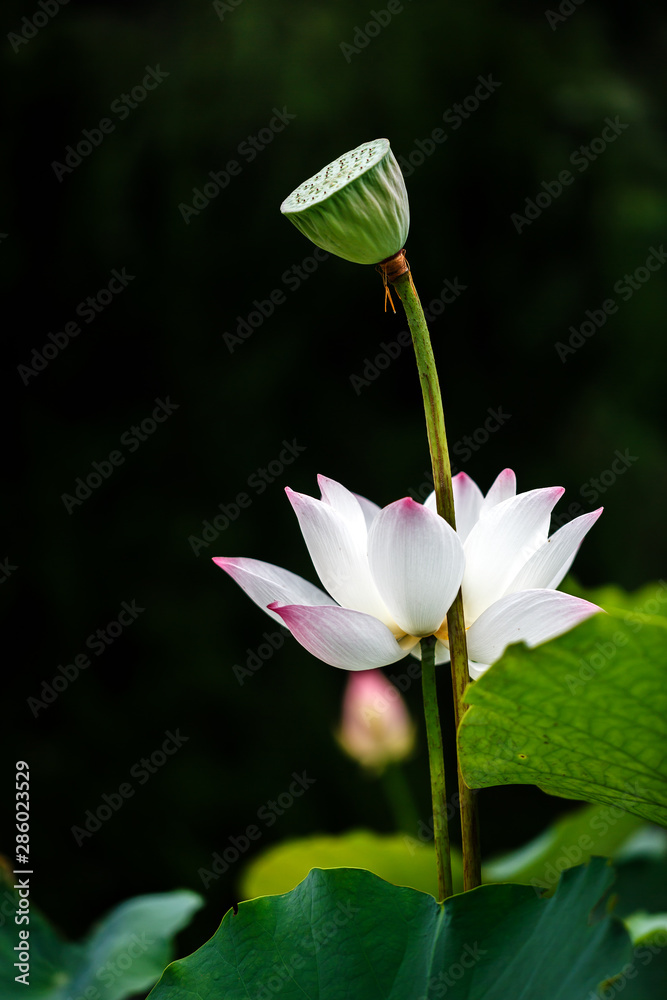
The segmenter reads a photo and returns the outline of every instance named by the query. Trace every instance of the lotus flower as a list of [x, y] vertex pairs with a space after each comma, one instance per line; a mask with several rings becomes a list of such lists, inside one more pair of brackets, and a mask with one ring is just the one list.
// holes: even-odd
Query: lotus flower
[[215, 562], [233, 577], [253, 601], [286, 626], [306, 649], [329, 664], [345, 669], [366, 670], [398, 661], [424, 637], [438, 632], [459, 588], [464, 570], [463, 546], [456, 532], [435, 512], [407, 497], [382, 508], [352, 493], [336, 482], [320, 475], [321, 501], [288, 489], [286, 493], [296, 513], [314, 565], [327, 594], [296, 575], [269, 564], [246, 558], [214, 558]]
[[350, 672], [344, 696], [341, 726], [337, 736], [338, 741], [345, 751], [365, 767], [380, 770], [390, 763], [403, 760], [412, 752], [415, 740], [415, 728], [412, 722], [405, 702], [397, 688], [388, 680], [380, 670]]
[[[531, 648], [558, 636], [603, 609], [591, 603], [556, 590], [570, 567], [583, 539], [602, 512], [601, 508], [573, 519], [548, 537], [551, 513], [564, 491], [561, 487], [541, 488], [516, 495], [516, 478], [513, 470], [505, 469], [497, 478], [485, 497], [470, 476], [460, 472], [453, 480], [457, 533], [463, 544], [466, 565], [462, 585], [470, 674], [474, 680], [499, 659], [509, 644], [522, 641]], [[435, 662], [446, 662], [449, 658], [449, 648], [440, 634]], [[426, 508], [436, 511], [436, 500], [433, 492], [425, 501]]]
[[501, 656], [508, 644], [521, 641], [532, 647], [563, 633], [601, 609], [591, 603], [555, 590], [570, 566], [580, 543], [603, 509], [578, 517], [547, 538], [551, 511], [564, 491], [558, 487], [534, 490], [517, 495], [514, 472], [505, 469], [485, 496], [464, 472], [453, 478], [457, 529], [456, 533], [436, 512], [433, 493], [422, 505], [407, 497], [382, 508], [320, 475], [321, 501], [286, 489], [298, 518], [313, 564], [327, 593], [297, 575], [273, 565], [249, 558], [214, 557], [214, 562], [227, 572], [259, 607], [286, 626], [304, 647], [327, 664], [347, 670], [366, 670], [396, 662], [409, 652], [419, 655], [419, 641], [425, 636], [436, 636], [436, 663], [449, 661], [446, 613], [462, 585], [471, 677], [476, 678]]

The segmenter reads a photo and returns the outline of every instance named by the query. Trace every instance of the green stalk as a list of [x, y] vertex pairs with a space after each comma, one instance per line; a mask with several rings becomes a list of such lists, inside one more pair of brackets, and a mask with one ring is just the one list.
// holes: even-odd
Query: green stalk
[[438, 884], [438, 894], [441, 901], [453, 894], [447, 811], [444, 758], [437, 699], [435, 660], [435, 636], [430, 636], [421, 640], [422, 683], [431, 783], [434, 838]]
[[400, 762], [396, 762], [388, 765], [382, 773], [382, 780], [386, 796], [392, 811], [397, 831], [409, 832], [418, 829], [418, 814], [413, 801], [411, 790]]
[[[438, 512], [452, 527], [456, 528], [451, 472], [440, 387], [428, 329], [421, 304], [409, 270], [395, 279], [390, 279], [403, 303], [412, 337], [422, 390]], [[462, 838], [464, 891], [481, 885], [481, 866], [477, 802], [474, 792], [464, 783], [457, 754], [457, 765]], [[465, 710], [464, 695], [469, 679], [467, 649], [462, 595], [460, 589], [447, 617], [456, 726], [457, 731]]]

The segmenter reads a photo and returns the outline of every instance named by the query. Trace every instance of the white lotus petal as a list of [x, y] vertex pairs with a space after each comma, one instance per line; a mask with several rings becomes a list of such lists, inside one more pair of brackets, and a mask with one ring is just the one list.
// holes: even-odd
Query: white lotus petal
[[483, 509], [464, 545], [466, 568], [463, 581], [463, 589], [466, 623], [472, 623], [483, 611], [504, 594], [509, 584], [532, 554], [547, 540], [550, 512], [564, 491], [560, 486], [526, 492], [504, 500], [487, 510]]
[[282, 619], [274, 612], [268, 609], [268, 605], [277, 602], [284, 604], [298, 603], [304, 605], [336, 605], [329, 595], [299, 576], [286, 570], [271, 564], [250, 558], [236, 557], [214, 557], [213, 561], [233, 578], [251, 599], [271, 617], [282, 623]]
[[436, 645], [436, 654], [435, 661], [436, 665], [449, 664], [450, 660], [450, 651], [448, 646], [440, 640], [437, 640]]
[[456, 529], [461, 541], [465, 541], [480, 515], [484, 499], [481, 491], [475, 482], [465, 473], [462, 472], [453, 477], [452, 482], [454, 494]]
[[469, 660], [468, 666], [469, 670], [469, 675], [472, 680], [476, 680], [484, 674], [492, 664], [487, 664], [477, 663]]
[[571, 565], [583, 539], [602, 512], [603, 507], [595, 511], [581, 515], [563, 526], [529, 558], [508, 587], [506, 593], [538, 588], [555, 589], [561, 582]]
[[381, 510], [380, 506], [360, 495], [354, 494], [361, 507], [366, 523], [367, 530], [370, 530], [371, 525], [377, 515]]
[[408, 497], [386, 506], [376, 518], [369, 533], [368, 546], [369, 563], [375, 584], [396, 623], [407, 633], [418, 636], [430, 635], [439, 628], [460, 586], [464, 565], [463, 548], [457, 534], [441, 517]]
[[[286, 492], [296, 514], [313, 563], [323, 585], [341, 606], [373, 615], [391, 627], [394, 623], [373, 581], [369, 567], [366, 546], [367, 533], [362, 511], [356, 499], [350, 494], [358, 511], [358, 518], [350, 512], [351, 506], [347, 507], [349, 518], [327, 502], [320, 501], [287, 488]], [[336, 494], [339, 508], [343, 506], [342, 494]]]
[[434, 513], [437, 513], [437, 501], [434, 489], [427, 497], [423, 502], [423, 506], [430, 510]]
[[603, 610], [589, 602], [558, 591], [537, 589], [507, 595], [498, 600], [481, 615], [467, 631], [468, 657], [479, 665], [490, 664], [498, 660], [509, 644], [521, 641], [532, 647], [562, 634], [592, 615]]
[[367, 534], [366, 521], [360, 504], [356, 496], [339, 483], [322, 475], [318, 475], [318, 484], [320, 488], [323, 502], [332, 507], [345, 521], [352, 535], [361, 547], [365, 552], [367, 544]]
[[340, 607], [282, 606], [272, 605], [271, 610], [278, 614], [298, 641], [312, 654], [332, 666], [349, 670], [367, 670], [390, 664], [402, 659], [406, 654], [387, 627], [372, 616]]
[[512, 469], [507, 468], [501, 471], [485, 496], [482, 511], [487, 511], [501, 502], [512, 497], [516, 496], [516, 476]]
[[[462, 472], [454, 476], [452, 480], [457, 534], [463, 543], [478, 519], [484, 498], [482, 492], [474, 481], [466, 473]], [[436, 513], [437, 509], [435, 490], [424, 500], [424, 506]]]
[[[474, 481], [465, 473], [461, 472], [454, 476], [452, 480], [457, 534], [463, 543], [466, 539], [471, 529], [478, 519], [483, 500], [483, 494]], [[432, 491], [426, 499], [423, 505], [428, 509], [437, 513], [437, 504], [435, 491]]]

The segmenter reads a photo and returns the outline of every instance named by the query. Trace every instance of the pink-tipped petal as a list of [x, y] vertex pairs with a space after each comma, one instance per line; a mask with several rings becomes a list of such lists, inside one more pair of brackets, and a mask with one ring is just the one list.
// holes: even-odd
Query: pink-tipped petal
[[367, 534], [366, 523], [361, 506], [356, 496], [339, 483], [322, 475], [318, 475], [318, 484], [321, 490], [322, 502], [327, 504], [337, 512], [346, 524], [352, 535], [357, 538], [359, 544], [365, 548]]
[[571, 565], [584, 537], [602, 513], [603, 507], [595, 511], [581, 515], [563, 526], [530, 557], [507, 588], [507, 593], [513, 593], [524, 590], [544, 588], [552, 590], [558, 587]]
[[[366, 547], [366, 533], [375, 517], [381, 508], [377, 504], [358, 494], [351, 492], [337, 482], [322, 475], [318, 475], [318, 484], [320, 488], [323, 501], [335, 509], [344, 519], [351, 530], [359, 535], [361, 543]], [[361, 509], [362, 517], [358, 516]]]
[[271, 610], [279, 615], [295, 637], [310, 653], [332, 666], [348, 670], [366, 670], [390, 664], [403, 658], [406, 654], [387, 627], [372, 616], [338, 607], [283, 606], [271, 605]]
[[452, 482], [454, 497], [456, 524], [457, 533], [461, 541], [465, 541], [480, 515], [484, 498], [482, 492], [474, 481], [466, 473], [462, 472], [453, 477]]
[[[513, 470], [505, 469], [497, 477], [485, 498], [478, 486], [465, 472], [460, 472], [452, 478], [457, 533], [463, 543], [479, 518], [481, 513], [516, 494], [516, 478]], [[436, 512], [437, 508], [434, 490], [424, 502], [424, 506]]]
[[525, 591], [504, 596], [485, 611], [467, 631], [468, 652], [470, 659], [479, 665], [491, 664], [498, 660], [509, 644], [524, 641], [530, 648], [562, 634], [602, 609], [589, 602], [558, 591], [538, 589]]
[[[314, 566], [323, 585], [341, 606], [373, 615], [390, 625], [391, 618], [374, 584], [368, 564], [367, 549], [367, 532], [361, 508], [353, 495], [349, 494], [359, 516], [350, 513], [352, 506], [339, 492], [332, 489], [325, 482], [328, 497], [335, 497], [336, 506], [287, 489], [286, 493], [295, 511]], [[341, 511], [345, 506], [349, 516]]]
[[430, 635], [439, 628], [460, 586], [464, 566], [463, 547], [455, 531], [439, 516], [413, 500], [406, 498], [386, 506], [376, 518], [369, 533], [368, 556], [373, 579], [394, 620], [405, 633], [417, 636]]
[[276, 621], [282, 622], [281, 617], [267, 607], [274, 603], [297, 603], [305, 605], [336, 605], [329, 595], [299, 576], [274, 565], [250, 558], [213, 557], [213, 561], [221, 568], [228, 573], [253, 601]]
[[547, 539], [551, 511], [564, 491], [560, 486], [529, 491], [506, 499], [487, 510], [483, 509], [464, 546], [466, 566], [463, 582], [463, 588], [466, 622], [471, 624], [487, 608], [502, 596], [523, 565]]
[[516, 495], [516, 477], [514, 471], [506, 467], [497, 477], [484, 498], [483, 511], [489, 510], [497, 504]]
[[[470, 531], [478, 519], [484, 498], [477, 484], [465, 473], [461, 472], [454, 476], [452, 480], [457, 534], [463, 543]], [[433, 491], [424, 502], [424, 506], [437, 513], [437, 507], [435, 491]]]

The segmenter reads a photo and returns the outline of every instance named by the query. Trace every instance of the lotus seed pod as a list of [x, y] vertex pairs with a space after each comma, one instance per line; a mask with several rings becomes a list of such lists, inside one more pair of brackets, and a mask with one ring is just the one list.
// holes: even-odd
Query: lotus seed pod
[[281, 212], [308, 238], [317, 246], [344, 259], [361, 264], [376, 264], [395, 254], [404, 247], [409, 227], [409, 203], [402, 172], [391, 150], [389, 140], [382, 138], [364, 143], [340, 157], [296, 188], [282, 203]]

